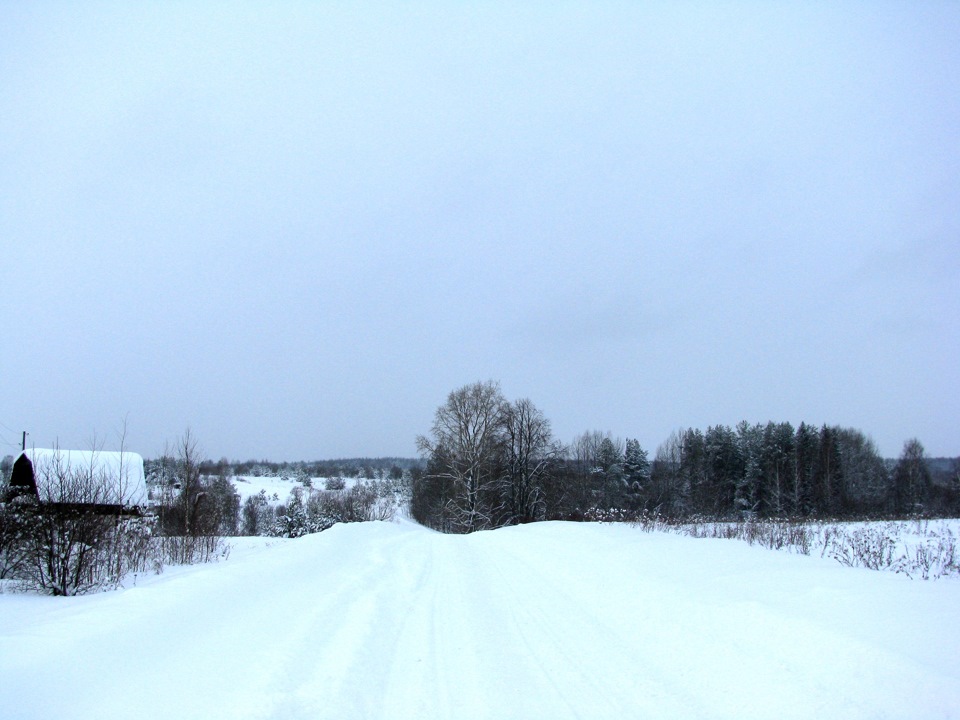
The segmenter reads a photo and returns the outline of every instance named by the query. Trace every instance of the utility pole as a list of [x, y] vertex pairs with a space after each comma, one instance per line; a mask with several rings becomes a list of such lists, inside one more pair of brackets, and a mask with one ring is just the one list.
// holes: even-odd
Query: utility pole
[[28, 433], [25, 431], [23, 431], [22, 438], [22, 452], [25, 452], [26, 444], [26, 437]]

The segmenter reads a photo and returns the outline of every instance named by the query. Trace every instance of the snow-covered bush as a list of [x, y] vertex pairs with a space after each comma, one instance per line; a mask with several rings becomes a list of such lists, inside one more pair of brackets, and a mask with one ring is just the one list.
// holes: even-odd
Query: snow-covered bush
[[303, 499], [304, 491], [300, 488], [295, 488], [291, 493], [290, 498], [286, 505], [278, 508], [275, 521], [268, 534], [277, 537], [296, 538], [304, 535], [322, 531], [332, 526], [336, 521], [314, 508], [308, 509], [309, 499], [306, 505]]
[[374, 481], [369, 483], [360, 482], [348, 489], [334, 490], [317, 490], [297, 487], [292, 490], [288, 502], [277, 507], [275, 520], [265, 533], [273, 536], [293, 538], [325, 530], [337, 523], [361, 522], [393, 519], [395, 504], [391, 486]]
[[330, 477], [326, 479], [324, 486], [327, 491], [340, 491], [346, 488], [345, 480], [341, 477], [337, 476], [338, 477]]
[[637, 520], [637, 514], [620, 508], [590, 508], [583, 514], [583, 520], [587, 522], [633, 522]]
[[327, 516], [334, 518], [336, 522], [360, 522], [392, 519], [394, 512], [394, 504], [389, 492], [386, 496], [379, 494], [377, 483], [368, 483], [358, 482], [352, 488], [338, 491], [320, 493], [316, 495], [318, 509]]
[[275, 510], [271, 504], [265, 490], [261, 489], [259, 494], [248, 497], [243, 505], [241, 515], [241, 534], [250, 536], [267, 535], [273, 527], [276, 517]]

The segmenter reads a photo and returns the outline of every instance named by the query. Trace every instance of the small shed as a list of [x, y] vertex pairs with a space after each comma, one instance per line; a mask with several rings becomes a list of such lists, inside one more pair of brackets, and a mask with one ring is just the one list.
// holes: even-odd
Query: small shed
[[146, 505], [147, 496], [142, 457], [135, 453], [32, 448], [23, 452], [15, 461], [9, 484], [9, 499], [25, 496], [32, 497], [43, 505], [93, 506], [101, 512], [116, 514]]

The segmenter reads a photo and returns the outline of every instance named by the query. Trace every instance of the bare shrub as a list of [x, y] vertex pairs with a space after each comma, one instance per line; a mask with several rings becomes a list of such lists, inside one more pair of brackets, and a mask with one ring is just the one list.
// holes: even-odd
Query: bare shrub
[[[710, 521], [697, 517], [684, 522], [674, 522], [661, 517], [643, 514], [630, 522], [646, 532], [667, 531], [699, 538], [737, 539], [771, 549], [809, 555], [819, 550], [821, 557], [832, 558], [845, 566], [899, 572], [911, 578], [933, 579], [960, 574], [960, 559], [955, 536], [945, 524], [935, 527], [927, 520], [862, 525], [832, 522], [783, 520], [751, 520], [740, 522]], [[601, 519], [615, 521], [616, 514], [606, 513]]]
[[899, 541], [899, 534], [894, 523], [887, 523], [878, 528], [870, 527], [857, 528], [844, 532], [838, 532], [832, 538], [828, 555], [844, 565], [852, 567], [863, 567], [874, 570], [892, 569], [897, 559], [896, 552]]
[[372, 483], [358, 483], [348, 490], [332, 491], [321, 491], [313, 494], [308, 505], [313, 513], [336, 522], [358, 522], [384, 520], [389, 520], [394, 517], [394, 500], [389, 494], [385, 497], [378, 493], [377, 486]]
[[907, 549], [901, 558], [896, 569], [911, 578], [916, 577], [926, 580], [939, 578], [960, 573], [959, 560], [956, 551], [956, 540], [948, 530], [946, 534], [934, 534], [915, 546]]
[[18, 577], [21, 570], [26, 560], [28, 546], [26, 542], [27, 526], [23, 514], [15, 503], [0, 503], [0, 580]]
[[227, 556], [230, 548], [224, 543], [223, 538], [217, 535], [168, 535], [156, 538], [157, 564], [161, 568], [165, 565], [206, 563]]
[[116, 588], [128, 574], [162, 570], [148, 518], [105, 515], [93, 509], [77, 506], [35, 505], [22, 507], [18, 512], [23, 527], [21, 551], [22, 557], [12, 576], [20, 580], [24, 587], [64, 596], [81, 594], [95, 590]]
[[226, 554], [227, 549], [221, 537], [225, 527], [235, 533], [239, 511], [239, 497], [229, 480], [204, 478], [200, 471], [203, 460], [203, 454], [195, 437], [188, 428], [177, 441], [172, 458], [166, 451], [163, 456], [172, 464], [164, 473], [171, 480], [161, 488], [162, 496], [159, 508], [157, 550], [162, 564], [191, 564], [211, 561]]

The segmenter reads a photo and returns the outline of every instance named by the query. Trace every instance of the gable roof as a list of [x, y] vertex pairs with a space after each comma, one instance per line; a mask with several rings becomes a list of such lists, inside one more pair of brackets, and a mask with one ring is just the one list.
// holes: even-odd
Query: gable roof
[[31, 461], [40, 502], [72, 502], [120, 505], [128, 507], [146, 504], [147, 496], [142, 457], [137, 453], [31, 448], [22, 453]]

